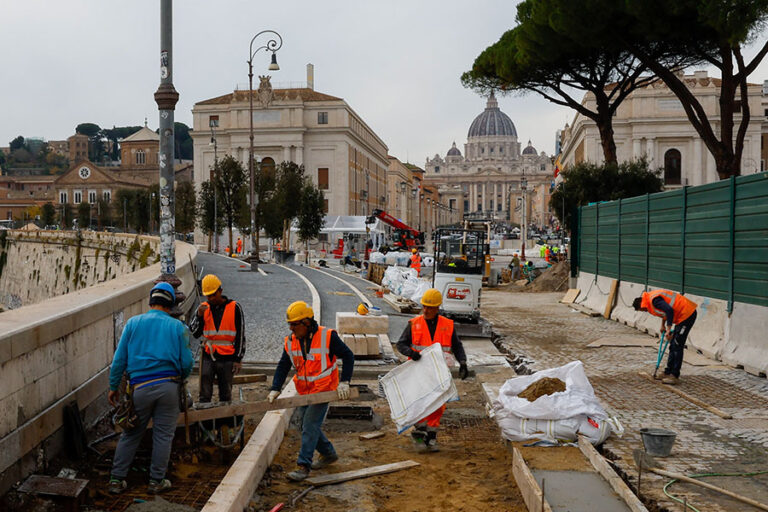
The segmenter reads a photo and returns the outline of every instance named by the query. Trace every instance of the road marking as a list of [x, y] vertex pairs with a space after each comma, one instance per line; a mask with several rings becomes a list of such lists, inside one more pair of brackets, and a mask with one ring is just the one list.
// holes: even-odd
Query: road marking
[[265, 276], [267, 275], [265, 271], [260, 267], [257, 268], [258, 272]]
[[310, 291], [312, 299], [312, 308], [316, 319], [320, 322], [321, 316], [321, 302], [319, 294], [315, 286], [305, 276], [298, 272], [284, 265], [278, 265], [281, 267], [292, 273], [296, 274], [308, 287]]
[[316, 268], [310, 267], [305, 267], [316, 271], [322, 273], [339, 281], [343, 283], [353, 291], [368, 307], [372, 307], [373, 305], [369, 299], [357, 288], [353, 285], [347, 281], [341, 278], [330, 273]]

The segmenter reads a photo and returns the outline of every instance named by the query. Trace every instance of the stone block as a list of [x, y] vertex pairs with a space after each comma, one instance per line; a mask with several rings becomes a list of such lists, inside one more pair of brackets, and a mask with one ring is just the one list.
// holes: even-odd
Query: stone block
[[343, 343], [344, 342], [354, 353], [355, 347], [355, 336], [352, 334], [343, 334], [345, 335], [341, 335]]
[[384, 315], [377, 316], [369, 315], [363, 316], [353, 312], [338, 312], [336, 315], [336, 330], [341, 334], [384, 334], [388, 333], [388, 316]]
[[380, 354], [379, 345], [379, 339], [378, 335], [366, 335], [367, 343], [367, 355], [376, 355]]
[[368, 351], [367, 350], [367, 339], [366, 335], [362, 334], [354, 334], [355, 341], [354, 345], [355, 347], [353, 351], [355, 355], [364, 356], [362, 355], [367, 355]]

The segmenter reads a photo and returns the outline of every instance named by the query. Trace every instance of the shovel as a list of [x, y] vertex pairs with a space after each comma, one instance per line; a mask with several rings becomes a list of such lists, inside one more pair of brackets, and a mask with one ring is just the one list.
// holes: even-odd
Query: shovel
[[657, 357], [657, 361], [655, 369], [653, 373], [653, 378], [656, 379], [657, 372], [662, 360], [668, 344], [669, 344], [669, 340], [665, 341], [665, 332], [662, 332], [661, 335]]
[[759, 502], [750, 498], [737, 494], [726, 489], [721, 488], [678, 473], [671, 472], [660, 469], [654, 458], [638, 448], [633, 451], [633, 458], [639, 469], [648, 471], [670, 478], [697, 485], [733, 498], [762, 510], [768, 511], [768, 505]]

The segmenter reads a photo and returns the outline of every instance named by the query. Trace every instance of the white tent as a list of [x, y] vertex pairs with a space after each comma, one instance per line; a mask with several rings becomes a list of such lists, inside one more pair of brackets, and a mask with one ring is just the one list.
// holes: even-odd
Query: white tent
[[373, 224], [365, 225], [366, 216], [356, 216], [326, 215], [324, 222], [324, 226], [321, 230], [321, 233], [352, 233], [361, 234], [369, 232], [374, 233], [386, 234], [386, 225], [377, 218]]

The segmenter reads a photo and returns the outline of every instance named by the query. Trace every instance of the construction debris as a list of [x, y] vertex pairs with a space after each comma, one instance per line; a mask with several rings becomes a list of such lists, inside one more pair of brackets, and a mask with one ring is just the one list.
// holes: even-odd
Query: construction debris
[[553, 393], [565, 391], [566, 387], [565, 383], [561, 380], [557, 378], [544, 377], [528, 386], [528, 387], [516, 396], [527, 399], [529, 402], [533, 402], [542, 396], [548, 395], [552, 395]]

